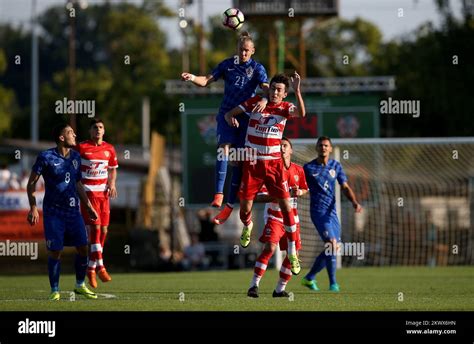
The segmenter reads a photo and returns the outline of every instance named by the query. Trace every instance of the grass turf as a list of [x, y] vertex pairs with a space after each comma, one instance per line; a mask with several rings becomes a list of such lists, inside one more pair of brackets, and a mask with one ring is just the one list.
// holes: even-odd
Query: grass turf
[[319, 292], [313, 292], [299, 284], [303, 274], [293, 277], [286, 290], [293, 293], [291, 300], [271, 297], [279, 274], [273, 270], [268, 271], [260, 283], [260, 297], [256, 299], [247, 298], [246, 294], [252, 274], [252, 270], [167, 273], [136, 273], [112, 274], [113, 281], [106, 284], [99, 282], [99, 300], [87, 300], [78, 295], [71, 299], [74, 281], [74, 275], [62, 275], [60, 282], [62, 299], [58, 302], [48, 301], [49, 287], [47, 275], [14, 276], [1, 276], [0, 281], [0, 310], [5, 311], [259, 311], [423, 311], [474, 310], [474, 267], [401, 267], [379, 268], [348, 268], [338, 271], [338, 282], [341, 287], [341, 293], [328, 292], [328, 279], [325, 271], [318, 275]]

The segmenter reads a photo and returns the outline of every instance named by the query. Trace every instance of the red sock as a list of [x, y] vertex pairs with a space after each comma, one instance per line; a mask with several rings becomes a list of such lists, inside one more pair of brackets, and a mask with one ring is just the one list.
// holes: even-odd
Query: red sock
[[94, 266], [97, 270], [101, 270], [103, 267], [102, 248], [100, 240], [100, 230], [93, 227], [90, 231], [90, 248], [89, 259], [90, 261], [88, 269], [90, 270], [94, 270]]
[[102, 247], [102, 251], [103, 250], [105, 242], [107, 235], [107, 231], [105, 231], [101, 230], [100, 235], [100, 242]]
[[291, 269], [291, 265], [287, 256], [286, 256], [284, 260], [280, 269], [279, 275], [281, 279], [285, 280], [287, 283], [291, 278], [292, 274]]
[[251, 223], [252, 219], [252, 215], [251, 210], [249, 213], [245, 213], [241, 208], [239, 215], [240, 213], [240, 218], [242, 223], [246, 226], [247, 226]]
[[294, 254], [295, 247], [295, 243], [297, 238], [296, 232], [297, 226], [295, 222], [293, 209], [289, 212], [286, 212], [283, 208], [282, 210], [282, 214], [288, 241], [288, 254]]
[[267, 268], [268, 263], [270, 259], [272, 256], [272, 252], [273, 251], [264, 249], [263, 251], [257, 259], [256, 264], [255, 262], [254, 274], [252, 279], [251, 286], [258, 286], [261, 278], [262, 278]]

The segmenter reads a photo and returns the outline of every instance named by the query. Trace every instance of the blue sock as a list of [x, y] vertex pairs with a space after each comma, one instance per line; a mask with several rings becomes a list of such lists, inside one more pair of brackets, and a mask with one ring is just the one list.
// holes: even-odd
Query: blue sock
[[76, 278], [76, 282], [77, 286], [79, 286], [83, 284], [85, 279], [88, 262], [88, 257], [77, 254], [75, 256], [75, 264]]
[[336, 284], [336, 270], [337, 266], [336, 255], [327, 255], [326, 258], [326, 265], [328, 273], [330, 285], [335, 284]]
[[305, 277], [307, 280], [311, 280], [315, 278], [316, 274], [320, 272], [326, 265], [326, 257], [325, 250], [323, 250], [317, 257], [314, 262], [309, 272]]
[[215, 178], [216, 182], [215, 187], [215, 193], [222, 193], [224, 192], [224, 188], [227, 171], [228, 161], [228, 156], [224, 157], [224, 159], [219, 159], [219, 155], [218, 154], [218, 159], [216, 159], [215, 172]]
[[228, 203], [232, 205], [236, 202], [237, 196], [239, 189], [242, 177], [242, 167], [240, 166], [233, 166], [232, 169], [232, 176], [229, 195], [227, 202]]
[[61, 264], [59, 259], [57, 260], [49, 256], [48, 257], [48, 269], [49, 279], [52, 293], [54, 291], [59, 291], [59, 286], [60, 268]]

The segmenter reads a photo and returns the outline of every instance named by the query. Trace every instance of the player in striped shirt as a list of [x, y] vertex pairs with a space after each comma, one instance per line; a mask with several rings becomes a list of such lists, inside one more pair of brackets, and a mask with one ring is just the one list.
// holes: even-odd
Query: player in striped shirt
[[301, 77], [295, 72], [291, 79], [292, 86], [295, 92], [298, 106], [282, 100], [287, 96], [290, 83], [290, 78], [283, 74], [275, 75], [270, 82], [269, 102], [264, 110], [260, 112], [251, 112], [260, 99], [260, 95], [249, 99], [237, 107], [226, 113], [225, 117], [229, 125], [239, 127], [237, 116], [245, 112], [249, 117], [246, 140], [246, 147], [250, 155], [243, 163], [243, 172], [239, 195], [240, 201], [240, 219], [244, 225], [240, 241], [242, 247], [247, 247], [250, 242], [250, 237], [253, 225], [251, 212], [254, 198], [264, 183], [267, 188], [270, 196], [278, 200], [281, 209], [288, 240], [288, 256], [291, 266], [291, 270], [294, 274], [298, 274], [301, 268], [297, 257], [296, 246], [296, 226], [290, 201], [290, 197], [286, 172], [284, 168], [280, 150], [281, 140], [287, 119], [293, 116], [305, 117], [305, 109], [300, 87]]
[[[227, 203], [221, 211], [212, 221], [217, 224], [223, 223], [230, 215], [236, 200], [242, 174], [241, 162], [229, 161], [229, 148], [244, 148], [248, 117], [243, 115], [239, 117], [240, 127], [229, 127], [224, 118], [224, 114], [255, 95], [258, 86], [266, 93], [268, 89], [268, 80], [266, 71], [263, 65], [252, 59], [255, 49], [254, 43], [248, 32], [243, 32], [240, 36], [238, 46], [238, 55], [226, 59], [217, 65], [208, 76], [198, 76], [184, 72], [181, 76], [184, 81], [189, 81], [198, 86], [205, 87], [222, 78], [225, 82], [224, 97], [216, 117], [217, 125], [217, 142], [218, 148], [224, 154], [218, 154], [216, 161], [215, 178], [216, 182], [214, 199], [211, 206], [219, 208], [223, 202], [223, 192], [227, 171], [228, 163], [232, 163], [232, 178]], [[253, 111], [260, 111], [264, 109], [269, 99], [262, 97], [255, 105]]]
[[[258, 297], [258, 293], [259, 283], [265, 272], [269, 261], [275, 252], [278, 244], [283, 252], [287, 249], [287, 237], [283, 222], [283, 216], [278, 202], [268, 194], [268, 191], [264, 185], [254, 202], [268, 202], [265, 207], [265, 227], [259, 241], [265, 244], [263, 249], [255, 264], [254, 273], [247, 295], [254, 298]], [[305, 195], [308, 191], [304, 172], [302, 167], [296, 164], [291, 162], [292, 149], [292, 145], [289, 139], [283, 137], [281, 143], [281, 153], [288, 179], [288, 184], [291, 198], [290, 203], [293, 209], [295, 220], [297, 227], [296, 233], [297, 237], [296, 242], [296, 251], [300, 250], [301, 246], [299, 220], [297, 212], [297, 198]], [[280, 277], [273, 293], [273, 297], [288, 297], [289, 295], [285, 290], [287, 284], [291, 278], [291, 267], [288, 257], [286, 256], [280, 269], [279, 275]]]
[[74, 130], [68, 124], [59, 124], [53, 128], [53, 136], [56, 143], [56, 147], [44, 151], [39, 154], [33, 167], [27, 185], [27, 191], [30, 207], [27, 220], [32, 226], [39, 222], [39, 213], [37, 209], [35, 196], [36, 184], [40, 176], [43, 176], [45, 187], [45, 194], [43, 202], [43, 216], [44, 232], [48, 254], [48, 272], [51, 289], [50, 300], [55, 301], [60, 300], [59, 284], [61, 265], [60, 257], [64, 246], [75, 246], [77, 251], [75, 258], [76, 284], [74, 292], [90, 299], [97, 299], [97, 295], [88, 289], [84, 283], [87, 266], [87, 233], [84, 222], [79, 210], [79, 198], [87, 210], [87, 218], [93, 220], [97, 218], [97, 214], [88, 199], [81, 181], [80, 165], [81, 163], [79, 154], [71, 149], [76, 143]]
[[90, 236], [90, 242], [89, 263], [87, 271], [90, 286], [96, 289], [97, 285], [96, 275], [98, 275], [102, 282], [110, 282], [111, 278], [107, 271], [103, 262], [103, 249], [109, 225], [110, 209], [109, 198], [113, 198], [117, 197], [117, 193], [115, 184], [117, 175], [117, 170], [118, 164], [115, 150], [113, 146], [102, 139], [105, 133], [105, 126], [101, 119], [95, 118], [90, 123], [90, 139], [79, 143], [76, 148], [81, 157], [81, 166], [82, 180], [88, 197], [99, 216], [95, 221], [90, 220], [86, 215], [85, 209], [81, 203], [81, 208], [85, 221], [89, 228]]

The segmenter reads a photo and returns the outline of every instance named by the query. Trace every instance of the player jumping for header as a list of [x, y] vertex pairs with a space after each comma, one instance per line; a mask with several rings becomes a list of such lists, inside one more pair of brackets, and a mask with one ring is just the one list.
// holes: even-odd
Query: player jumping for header
[[286, 75], [280, 74], [273, 77], [270, 83], [269, 102], [263, 111], [255, 113], [251, 111], [262, 97], [258, 96], [249, 99], [237, 107], [226, 113], [225, 117], [229, 125], [238, 127], [239, 123], [235, 116], [245, 112], [249, 117], [246, 140], [246, 146], [251, 154], [255, 151], [257, 156], [252, 159], [246, 159], [243, 164], [243, 172], [239, 195], [240, 199], [240, 219], [244, 225], [240, 241], [242, 247], [247, 247], [250, 242], [250, 238], [253, 225], [252, 218], [252, 207], [254, 199], [264, 183], [267, 188], [269, 195], [278, 200], [282, 212], [283, 220], [288, 239], [288, 256], [293, 274], [298, 274], [301, 270], [296, 251], [296, 226], [293, 212], [290, 202], [290, 197], [286, 170], [284, 168], [280, 150], [281, 141], [287, 119], [293, 116], [305, 117], [306, 112], [300, 88], [301, 77], [295, 72], [291, 79], [291, 83], [295, 93], [298, 106], [282, 100], [286, 98], [290, 84], [290, 80]]

